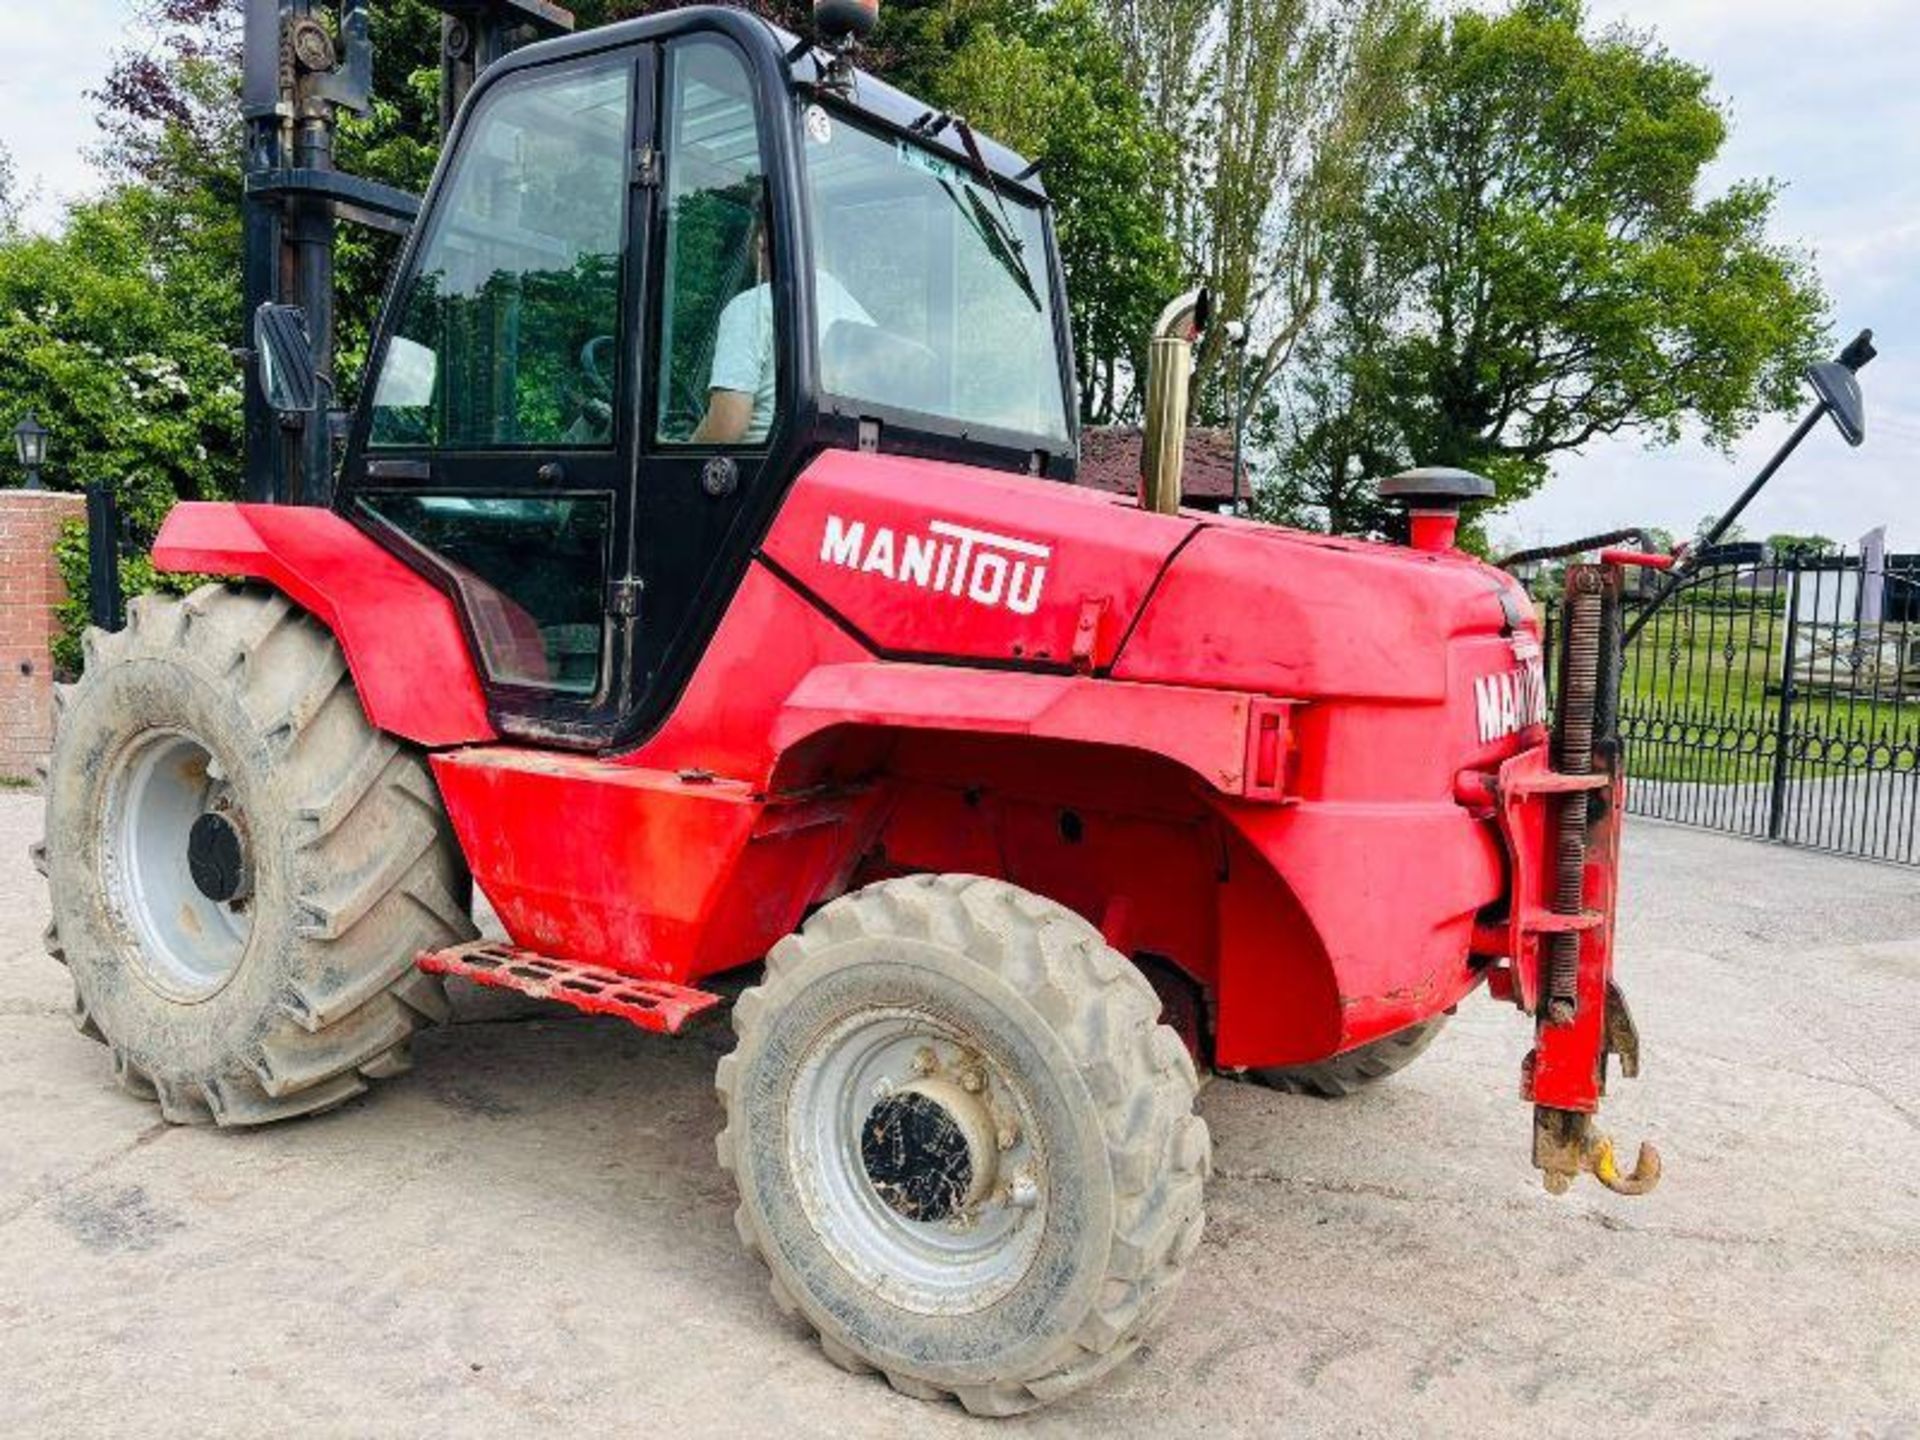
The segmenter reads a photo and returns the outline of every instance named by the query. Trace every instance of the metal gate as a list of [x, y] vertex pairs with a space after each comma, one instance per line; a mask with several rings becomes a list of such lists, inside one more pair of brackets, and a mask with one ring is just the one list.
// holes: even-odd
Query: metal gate
[[1920, 555], [1767, 556], [1756, 546], [1721, 546], [1635, 639], [1624, 659], [1621, 710], [1629, 776], [1628, 811], [1634, 813], [1850, 855], [1920, 865]]

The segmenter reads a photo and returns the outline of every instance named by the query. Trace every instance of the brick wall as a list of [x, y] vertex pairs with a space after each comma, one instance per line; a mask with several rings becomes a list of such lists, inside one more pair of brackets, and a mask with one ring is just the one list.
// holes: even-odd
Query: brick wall
[[52, 665], [50, 647], [56, 626], [55, 607], [66, 595], [54, 560], [54, 547], [64, 522], [84, 517], [85, 498], [73, 494], [0, 490], [0, 777], [29, 778], [50, 747], [52, 735]]

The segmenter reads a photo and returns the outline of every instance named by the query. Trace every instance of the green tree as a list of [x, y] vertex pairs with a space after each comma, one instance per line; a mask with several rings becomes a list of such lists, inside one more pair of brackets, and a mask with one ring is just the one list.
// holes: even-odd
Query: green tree
[[[1108, 0], [1110, 23], [1122, 42], [1130, 83], [1147, 97], [1150, 116], [1174, 144], [1176, 163], [1159, 172], [1156, 190], [1189, 274], [1206, 282], [1219, 315], [1248, 323], [1247, 385], [1258, 393], [1286, 366], [1319, 307], [1339, 238], [1353, 228], [1355, 211], [1401, 109], [1424, 13], [1423, 0]], [[1217, 326], [1201, 347], [1196, 366], [1196, 398], [1202, 418], [1223, 420], [1229, 407], [1223, 335]]]
[[1783, 532], [1767, 536], [1765, 543], [1770, 554], [1777, 559], [1799, 558], [1812, 559], [1836, 554], [1841, 548], [1838, 541], [1817, 533], [1801, 534]]
[[[46, 482], [61, 490], [102, 483], [115, 491], [130, 531], [141, 544], [129, 556], [122, 575], [130, 595], [158, 583], [143, 549], [176, 499], [230, 495], [240, 472], [240, 376], [229, 349], [239, 306], [226, 293], [232, 281], [208, 268], [209, 256], [184, 236], [166, 196], [135, 183], [70, 209], [61, 234], [0, 233], [0, 417], [33, 411], [52, 432]], [[68, 606], [54, 658], [64, 672], [77, 669], [86, 567], [84, 543], [69, 542], [59, 558], [75, 602]]]
[[18, 203], [16, 196], [17, 176], [11, 157], [4, 147], [0, 145], [0, 233], [11, 230], [17, 221]]
[[[1718, 513], [1711, 513], [1701, 517], [1697, 523], [1688, 543], [1697, 550], [1705, 544], [1707, 536], [1718, 522], [1720, 517]], [[1734, 544], [1746, 542], [1748, 537], [1745, 527], [1736, 521], [1716, 540], [1715, 544]]]
[[0, 243], [0, 416], [34, 410], [53, 435], [47, 482], [64, 490], [102, 481], [116, 487], [135, 529], [150, 533], [176, 497], [213, 497], [227, 492], [238, 467], [240, 375], [229, 350], [232, 336], [211, 318], [223, 307], [215, 277], [202, 271], [195, 248], [181, 243], [166, 203], [144, 186], [124, 186], [72, 209], [58, 237], [14, 231]]
[[[1794, 406], [1802, 368], [1825, 344], [1825, 299], [1806, 256], [1767, 237], [1776, 185], [1745, 180], [1703, 199], [1703, 173], [1723, 147], [1728, 128], [1705, 71], [1673, 57], [1650, 36], [1617, 28], [1590, 34], [1581, 0], [1518, 0], [1496, 15], [1462, 10], [1426, 28], [1401, 131], [1364, 207], [1365, 224], [1348, 232], [1315, 353], [1318, 388], [1301, 386], [1294, 419], [1281, 438], [1290, 475], [1311, 477], [1293, 501], [1326, 499], [1364, 463], [1376, 474], [1410, 462], [1463, 465], [1489, 474], [1506, 504], [1537, 489], [1556, 458], [1612, 434], [1671, 444], [1691, 425], [1723, 447], [1764, 414]], [[1363, 456], [1341, 438], [1359, 432], [1379, 446]]]

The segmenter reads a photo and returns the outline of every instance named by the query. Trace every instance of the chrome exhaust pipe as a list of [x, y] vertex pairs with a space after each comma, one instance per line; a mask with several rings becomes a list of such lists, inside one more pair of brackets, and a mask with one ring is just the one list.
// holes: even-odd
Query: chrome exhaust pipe
[[1178, 511], [1181, 497], [1193, 345], [1209, 323], [1212, 303], [1205, 287], [1197, 287], [1177, 297], [1163, 310], [1152, 331], [1149, 344], [1139, 496], [1140, 508], [1169, 515]]

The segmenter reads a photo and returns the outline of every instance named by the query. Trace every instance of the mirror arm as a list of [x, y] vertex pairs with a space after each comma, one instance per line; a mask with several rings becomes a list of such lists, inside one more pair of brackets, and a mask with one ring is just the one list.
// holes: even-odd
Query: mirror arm
[[[1686, 582], [1697, 563], [1697, 558], [1716, 544], [1813, 429], [1834, 410], [1818, 372], [1823, 367], [1815, 366], [1809, 371], [1820, 400], [1768, 462], [1713, 525], [1664, 577], [1655, 595], [1623, 629], [1623, 643], [1631, 643], [1650, 620]], [[1833, 362], [1854, 375], [1877, 356], [1872, 329], [1862, 329]], [[1851, 429], [1844, 419], [1839, 423], [1850, 444], [1859, 445], [1862, 432], [1858, 415], [1854, 417]], [[1850, 387], [1857, 410], [1858, 386]]]
[[1663, 578], [1656, 594], [1625, 627], [1622, 639], [1628, 645], [1687, 580], [1699, 556], [1716, 544], [1797, 448], [1827, 414], [1830, 406], [1823, 399], [1808, 413], [1781, 447], [1713, 525]]

